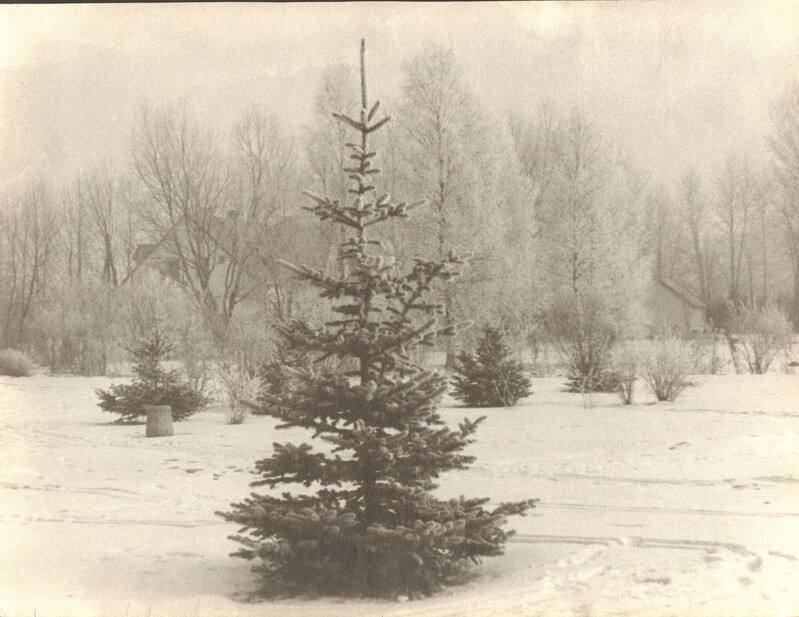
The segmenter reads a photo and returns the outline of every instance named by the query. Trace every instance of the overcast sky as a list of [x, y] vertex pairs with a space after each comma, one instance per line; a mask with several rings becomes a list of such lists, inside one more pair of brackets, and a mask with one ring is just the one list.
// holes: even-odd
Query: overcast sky
[[43, 172], [58, 180], [100, 159], [124, 160], [136, 110], [142, 101], [156, 103], [187, 99], [223, 126], [250, 104], [265, 105], [298, 126], [307, 121], [322, 68], [330, 62], [356, 62], [359, 38], [367, 38], [371, 94], [388, 101], [397, 99], [402, 61], [430, 41], [451, 45], [471, 86], [489, 111], [501, 118], [508, 110], [533, 111], [542, 100], [566, 109], [578, 107], [594, 120], [602, 133], [657, 176], [672, 177], [690, 163], [711, 169], [730, 149], [759, 154], [769, 126], [768, 107], [799, 74], [799, 2], [748, 2], [498, 3], [404, 4], [400, 3], [103, 5], [0, 6], [0, 176], [4, 184]]

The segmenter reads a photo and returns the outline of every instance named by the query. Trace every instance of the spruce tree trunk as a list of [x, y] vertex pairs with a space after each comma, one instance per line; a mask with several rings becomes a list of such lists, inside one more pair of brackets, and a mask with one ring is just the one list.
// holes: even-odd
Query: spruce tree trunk
[[151, 406], [147, 405], [145, 408], [147, 414], [146, 431], [146, 437], [152, 437], [171, 436], [174, 434], [173, 421], [170, 406], [166, 405]]

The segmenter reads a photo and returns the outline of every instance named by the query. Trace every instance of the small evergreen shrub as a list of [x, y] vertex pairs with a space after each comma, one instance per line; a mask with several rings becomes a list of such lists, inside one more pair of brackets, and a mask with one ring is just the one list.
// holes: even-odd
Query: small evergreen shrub
[[0, 375], [16, 377], [25, 377], [30, 376], [34, 366], [31, 360], [22, 352], [15, 349], [7, 348], [0, 351]]
[[468, 407], [506, 407], [515, 405], [519, 400], [530, 394], [530, 380], [524, 375], [521, 363], [511, 358], [501, 328], [485, 326], [474, 353], [464, 351], [458, 355], [452, 383], [454, 387], [453, 395]]
[[130, 384], [114, 384], [107, 390], [98, 389], [96, 392], [100, 398], [99, 406], [105, 412], [119, 414], [119, 422], [132, 422], [146, 415], [145, 405], [170, 405], [174, 421], [184, 420], [198, 411], [207, 404], [207, 397], [200, 391], [181, 379], [177, 371], [164, 369], [161, 364], [166, 355], [175, 348], [167, 342], [160, 329], [156, 326], [148, 338], [144, 339], [134, 348], [130, 350], [133, 362], [134, 381]]
[[662, 336], [648, 343], [642, 350], [639, 356], [639, 364], [640, 374], [644, 381], [650, 386], [658, 401], [674, 401], [689, 383], [688, 376], [692, 367], [690, 346], [676, 335], [671, 334]]
[[738, 360], [743, 359], [750, 373], [763, 374], [767, 372], [778, 354], [789, 348], [792, 331], [791, 325], [787, 317], [777, 306], [771, 305], [760, 307], [753, 305], [744, 305], [732, 313], [729, 325], [730, 351], [736, 355]]
[[256, 375], [251, 375], [245, 370], [234, 364], [220, 366], [217, 372], [221, 382], [225, 400], [225, 416], [229, 424], [242, 424], [246, 418], [250, 406], [256, 402], [260, 395], [263, 387], [260, 378]]

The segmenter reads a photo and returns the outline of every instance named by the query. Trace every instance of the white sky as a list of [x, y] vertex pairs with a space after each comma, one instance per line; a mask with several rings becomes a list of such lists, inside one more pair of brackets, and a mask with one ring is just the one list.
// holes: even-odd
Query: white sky
[[388, 102], [397, 99], [402, 61], [430, 41], [452, 46], [469, 83], [489, 110], [502, 117], [508, 109], [533, 111], [541, 101], [583, 109], [606, 136], [656, 176], [672, 177], [690, 163], [711, 169], [730, 149], [762, 154], [763, 137], [769, 129], [768, 106], [799, 73], [799, 2], [749, 2], [497, 3], [199, 4], [0, 6], [0, 176], [3, 184], [42, 172], [57, 180], [100, 159], [125, 160], [134, 115], [141, 101], [156, 103], [188, 99], [223, 127], [251, 103], [267, 106], [297, 126], [307, 121], [322, 68], [329, 62], [356, 62], [359, 38], [367, 38], [371, 93]]

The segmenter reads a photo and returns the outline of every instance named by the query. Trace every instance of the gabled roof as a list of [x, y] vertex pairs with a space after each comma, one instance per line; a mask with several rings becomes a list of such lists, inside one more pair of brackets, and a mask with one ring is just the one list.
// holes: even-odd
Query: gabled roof
[[[340, 239], [324, 226], [310, 213], [276, 217], [269, 224], [263, 237], [258, 240], [261, 245], [258, 252], [262, 266], [253, 265], [254, 270], [249, 273], [265, 283], [278, 282], [288, 282], [295, 279], [295, 275], [277, 264], [278, 259], [297, 265], [305, 265], [315, 269], [330, 270], [335, 267], [331, 263], [336, 253], [336, 246]], [[164, 245], [183, 219], [181, 217], [159, 241], [139, 244], [136, 248], [133, 258], [135, 267], [123, 284]], [[222, 232], [233, 222], [225, 217], [214, 217], [212, 222], [218, 232]], [[262, 268], [263, 264], [267, 266], [266, 272]]]
[[705, 310], [708, 306], [693, 293], [675, 281], [661, 276], [656, 276], [654, 279], [678, 296], [687, 303], [696, 308]]
[[259, 251], [262, 262], [265, 262], [278, 281], [287, 281], [297, 278], [289, 270], [278, 265], [277, 261], [284, 261], [299, 266], [305, 266], [329, 272], [333, 266], [330, 261], [335, 257], [338, 240], [328, 227], [321, 225], [316, 217], [310, 214], [300, 214], [275, 218], [268, 227], [263, 249]]
[[157, 243], [141, 243], [136, 246], [132, 259], [135, 264], [139, 264], [146, 260], [150, 255], [154, 252], [158, 245]]

